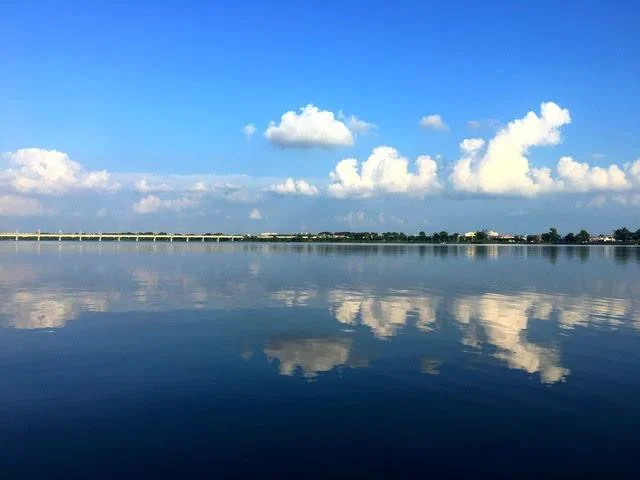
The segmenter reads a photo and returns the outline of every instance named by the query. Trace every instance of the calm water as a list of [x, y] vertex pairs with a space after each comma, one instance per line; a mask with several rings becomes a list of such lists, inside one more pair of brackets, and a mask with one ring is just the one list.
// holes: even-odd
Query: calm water
[[639, 473], [640, 413], [640, 248], [586, 247], [484, 247], [243, 244], [40, 244], [7, 242], [0, 245], [0, 465], [3, 478], [70, 474], [84, 478], [127, 474], [141, 479], [163, 473], [215, 477], [423, 477], [458, 474], [516, 477], [538, 474], [573, 476], [584, 473]]

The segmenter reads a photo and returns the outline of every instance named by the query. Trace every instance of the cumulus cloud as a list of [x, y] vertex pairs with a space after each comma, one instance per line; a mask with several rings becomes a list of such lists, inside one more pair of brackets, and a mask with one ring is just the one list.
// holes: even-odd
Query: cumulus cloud
[[256, 128], [254, 124], [252, 123], [248, 123], [250, 124], [245, 125], [242, 130], [245, 136], [248, 138], [252, 137], [255, 133], [256, 132]]
[[631, 181], [626, 178], [625, 171], [614, 164], [606, 168], [598, 167], [592, 167], [585, 163], [581, 163], [574, 160], [570, 157], [563, 157], [558, 161], [557, 170], [560, 184], [558, 185], [558, 189], [578, 192], [601, 191], [613, 191], [626, 190], [632, 187]]
[[146, 178], [144, 178], [135, 183], [134, 188], [135, 191], [143, 194], [156, 193], [168, 192], [173, 190], [173, 187], [172, 187], [166, 183], [150, 184]]
[[463, 156], [455, 165], [449, 178], [454, 188], [460, 191], [499, 194], [534, 195], [542, 191], [551, 189], [553, 183], [549, 169], [531, 169], [527, 156], [529, 149], [536, 146], [555, 145], [560, 142], [560, 127], [569, 124], [571, 120], [569, 111], [552, 102], [541, 103], [541, 115], [530, 112], [524, 117], [511, 122], [489, 141], [485, 152], [482, 156], [479, 150], [464, 150], [465, 140], [461, 145]]
[[268, 188], [268, 191], [282, 195], [293, 195], [314, 196], [318, 194], [318, 189], [314, 186], [303, 180], [295, 180], [290, 177], [281, 183], [272, 185]]
[[84, 189], [97, 190], [114, 189], [118, 186], [111, 182], [109, 173], [105, 170], [99, 171], [88, 171], [79, 163], [70, 159], [67, 154], [59, 151], [36, 148], [26, 148], [4, 154], [1, 156], [9, 162], [9, 168], [0, 172], [0, 178], [11, 185], [14, 190], [21, 193], [35, 193], [59, 195], [75, 189]]
[[459, 145], [460, 150], [465, 154], [468, 155], [472, 154], [477, 151], [483, 148], [486, 142], [481, 138], [469, 138], [463, 140]]
[[249, 215], [249, 219], [254, 220], [262, 220], [262, 218], [263, 218], [261, 213], [257, 208], [253, 208], [250, 212]]
[[45, 214], [45, 212], [40, 202], [36, 199], [12, 195], [2, 195], [0, 198], [0, 216], [32, 216]]
[[419, 125], [424, 128], [428, 128], [436, 130], [440, 130], [444, 131], [449, 129], [443, 121], [439, 114], [431, 114], [433, 115], [422, 116], [419, 122]]
[[281, 116], [280, 123], [271, 122], [264, 135], [270, 142], [281, 147], [300, 147], [304, 148], [317, 147], [330, 147], [351, 146], [354, 142], [353, 135], [345, 123], [335, 117], [333, 111], [321, 110], [315, 106], [310, 104], [300, 109], [299, 113], [292, 111], [288, 111]]
[[151, 194], [144, 197], [134, 204], [132, 208], [136, 213], [145, 214], [157, 213], [161, 211], [179, 211], [196, 206], [199, 203], [197, 199], [186, 196], [174, 199], [162, 199], [155, 195]]
[[367, 197], [385, 193], [402, 193], [420, 196], [438, 189], [438, 167], [436, 161], [425, 155], [419, 156], [415, 162], [415, 172], [409, 172], [409, 161], [394, 148], [386, 146], [381, 146], [374, 149], [369, 158], [359, 164], [358, 159], [348, 158], [339, 162], [330, 174], [331, 183], [328, 188], [329, 194], [337, 198], [356, 197]]

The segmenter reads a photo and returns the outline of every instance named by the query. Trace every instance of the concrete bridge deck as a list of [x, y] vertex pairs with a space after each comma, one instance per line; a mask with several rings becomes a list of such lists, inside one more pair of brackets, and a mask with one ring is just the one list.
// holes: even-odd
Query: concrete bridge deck
[[246, 237], [243, 235], [224, 235], [202, 234], [147, 234], [125, 233], [50, 233], [28, 232], [0, 232], [0, 241], [4, 240], [23, 241], [95, 241], [99, 242], [106, 241], [114, 241], [155, 242], [159, 241], [170, 242], [178, 241], [183, 242], [195, 241], [206, 242], [233, 241], [242, 241]]

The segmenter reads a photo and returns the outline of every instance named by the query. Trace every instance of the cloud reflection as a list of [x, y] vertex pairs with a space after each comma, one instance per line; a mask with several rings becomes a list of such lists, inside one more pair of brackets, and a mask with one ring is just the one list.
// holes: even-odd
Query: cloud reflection
[[349, 359], [353, 340], [346, 338], [308, 338], [286, 339], [271, 340], [265, 347], [264, 352], [269, 360], [277, 359], [279, 363], [279, 371], [281, 375], [293, 376], [300, 369], [302, 376], [308, 379], [313, 379], [320, 373], [327, 372], [339, 366], [347, 364]]
[[562, 380], [571, 372], [561, 366], [558, 351], [552, 347], [536, 345], [528, 341], [526, 336], [529, 320], [535, 316], [548, 316], [550, 312], [546, 304], [536, 304], [536, 295], [521, 295], [517, 296], [493, 294], [477, 296], [465, 296], [454, 299], [451, 308], [454, 318], [463, 326], [471, 330], [472, 339], [462, 340], [467, 345], [478, 346], [477, 337], [478, 333], [473, 322], [477, 321], [484, 332], [485, 342], [495, 347], [494, 357], [506, 362], [510, 368], [523, 370], [529, 373], [539, 373], [542, 383], [554, 383]]
[[292, 288], [275, 291], [269, 295], [271, 299], [284, 303], [287, 307], [298, 306], [305, 306], [313, 299], [317, 297], [317, 291], [314, 289], [295, 289]]
[[[370, 246], [354, 249], [345, 245], [265, 246], [251, 245], [220, 247], [216, 246], [90, 245], [66, 245], [38, 245], [44, 252], [23, 252], [27, 244], [13, 245], [0, 264], [0, 327], [19, 329], [58, 329], [87, 312], [135, 312], [207, 309], [212, 311], [243, 310], [250, 312], [287, 307], [307, 308], [304, 315], [292, 310], [286, 313], [310, 329], [304, 338], [293, 339], [279, 338], [259, 347], [271, 360], [278, 360], [281, 374], [292, 375], [299, 371], [307, 379], [344, 365], [355, 366], [352, 349], [373, 338], [390, 342], [399, 335], [423, 335], [426, 341], [438, 341], [434, 335], [457, 335], [464, 351], [478, 353], [493, 364], [526, 372], [546, 383], [560, 382], [571, 374], [562, 355], [565, 342], [581, 329], [624, 330], [640, 331], [640, 284], [619, 265], [614, 266], [620, 277], [593, 278], [571, 285], [534, 283], [549, 291], [530, 291], [521, 276], [514, 276], [514, 291], [501, 290], [499, 280], [489, 284], [479, 272], [479, 259], [507, 255], [546, 256], [555, 252], [577, 263], [584, 251], [600, 264], [613, 256], [617, 250], [582, 247], [574, 249], [470, 246], [447, 247], [431, 246], [393, 248], [389, 251]], [[411, 266], [425, 255], [459, 255], [450, 265], [466, 268], [452, 275], [427, 275]], [[283, 272], [281, 261], [291, 261], [284, 255], [326, 255], [316, 265], [311, 258], [305, 268]], [[430, 375], [439, 372], [439, 362], [423, 359], [419, 368]], [[375, 276], [383, 261], [398, 267], [382, 280]], [[326, 270], [312, 276], [308, 271], [321, 263]], [[501, 259], [485, 264], [488, 270], [499, 267]], [[284, 324], [272, 321], [263, 328], [278, 328]], [[351, 251], [352, 258], [328, 258]], [[396, 259], [368, 257], [374, 255], [397, 255]], [[256, 346], [251, 331], [245, 338]], [[187, 248], [203, 249], [200, 256]], [[282, 254], [283, 258], [267, 258], [270, 254]], [[412, 261], [404, 262], [412, 252], [416, 252]], [[415, 268], [429, 268], [428, 262]], [[376, 341], [379, 349], [389, 348]], [[335, 321], [327, 319], [327, 310]], [[348, 331], [351, 338], [341, 338]], [[242, 356], [251, 357], [248, 349]], [[629, 256], [637, 251], [628, 249]]]
[[69, 321], [77, 319], [84, 311], [107, 312], [108, 299], [106, 295], [84, 292], [77, 292], [73, 297], [63, 292], [55, 293], [34, 293], [22, 291], [11, 295], [0, 307], [0, 312], [6, 319], [3, 326], [18, 329], [44, 329], [61, 328]]
[[387, 339], [396, 335], [408, 322], [409, 316], [415, 316], [417, 320], [414, 325], [422, 331], [431, 331], [436, 323], [436, 306], [438, 301], [435, 297], [423, 295], [413, 295], [406, 292], [394, 292], [388, 295], [376, 295], [353, 291], [336, 289], [328, 292], [328, 301], [330, 305], [330, 309], [338, 322], [348, 325], [355, 325], [359, 323], [370, 328], [374, 335], [380, 339]]

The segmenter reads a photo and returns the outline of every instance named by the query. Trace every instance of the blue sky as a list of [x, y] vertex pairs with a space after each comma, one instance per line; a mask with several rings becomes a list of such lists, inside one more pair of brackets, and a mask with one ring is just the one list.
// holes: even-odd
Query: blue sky
[[[640, 227], [640, 177], [632, 163], [640, 157], [638, 121], [640, 72], [639, 6], [631, 2], [526, 2], [442, 2], [281, 2], [275, 6], [256, 2], [164, 2], [160, 5], [88, 5], [84, 2], [8, 2], [0, 10], [0, 228], [139, 228], [259, 231], [311, 229], [390, 230], [492, 228], [505, 230], [544, 229], [550, 224], [606, 230], [621, 224]], [[531, 111], [546, 125], [529, 122], [534, 139], [523, 141], [517, 149], [491, 148], [491, 140]], [[359, 184], [345, 184], [347, 177], [329, 177], [343, 159], [354, 158], [364, 163], [382, 145], [398, 152], [378, 155], [371, 177], [358, 164]], [[451, 175], [464, 157], [459, 144], [471, 138], [484, 140], [484, 145], [470, 154], [469, 181]], [[427, 155], [437, 169], [435, 177], [415, 177], [417, 157]], [[313, 114], [304, 120], [300, 110], [308, 105], [329, 113], [350, 132]], [[547, 101], [568, 112], [567, 118], [544, 119], [540, 106]], [[280, 117], [292, 111], [299, 136], [292, 140]], [[275, 189], [290, 177], [313, 188], [305, 188]], [[376, 126], [360, 129], [349, 122], [353, 117]], [[443, 125], [419, 121], [431, 115], [438, 115]], [[98, 181], [89, 175], [105, 169], [109, 178]], [[563, 173], [557, 171], [560, 158], [571, 157]], [[524, 173], [516, 164], [523, 155], [529, 166]], [[271, 138], [264, 135], [272, 120], [277, 130]], [[253, 124], [256, 132], [247, 138], [242, 127]], [[552, 170], [543, 181], [537, 171], [544, 167]], [[340, 132], [352, 138], [333, 141]], [[406, 173], [397, 158], [409, 162]]]

